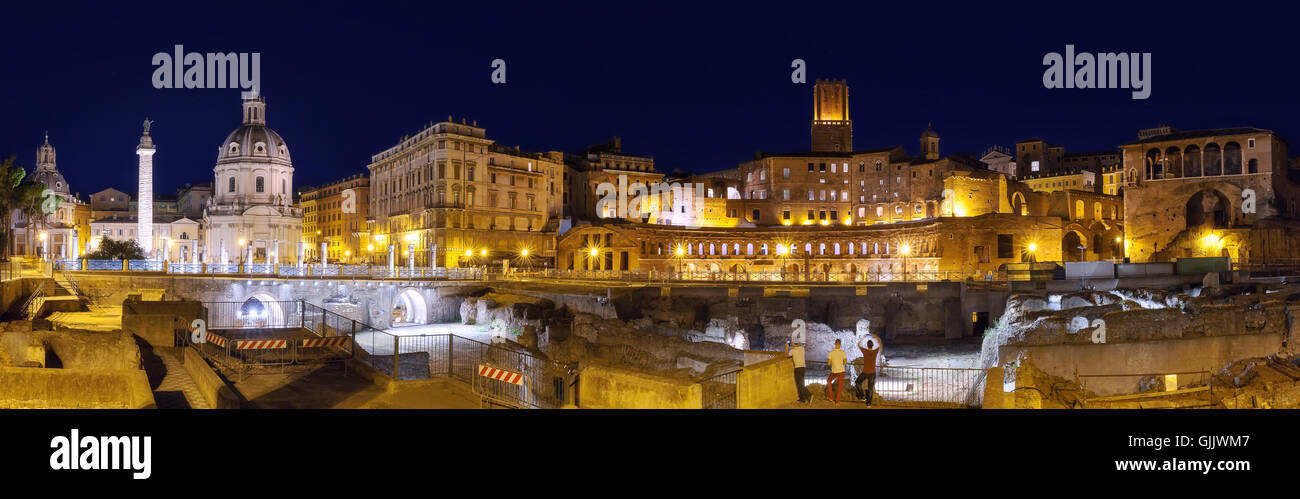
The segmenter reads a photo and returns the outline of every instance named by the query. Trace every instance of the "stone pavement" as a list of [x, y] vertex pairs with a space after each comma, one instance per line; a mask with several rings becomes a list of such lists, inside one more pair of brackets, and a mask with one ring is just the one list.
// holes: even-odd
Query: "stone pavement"
[[202, 396], [193, 380], [184, 367], [180, 356], [184, 353], [178, 348], [159, 348], [155, 351], [162, 361], [166, 371], [161, 383], [154, 390], [155, 398], [159, 408], [182, 408], [205, 409], [211, 408], [206, 399]]

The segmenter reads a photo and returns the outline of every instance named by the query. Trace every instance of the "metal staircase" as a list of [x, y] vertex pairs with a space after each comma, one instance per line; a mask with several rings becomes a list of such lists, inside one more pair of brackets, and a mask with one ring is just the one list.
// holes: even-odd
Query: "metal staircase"
[[99, 305], [96, 299], [83, 291], [72, 277], [60, 269], [54, 272], [53, 276], [55, 283], [70, 295], [75, 296], [92, 312], [102, 312], [103, 307]]
[[24, 317], [28, 320], [32, 320], [39, 311], [45, 300], [46, 296], [46, 282], [42, 282], [33, 292], [24, 303], [21, 309]]
[[59, 296], [74, 296], [92, 312], [102, 312], [103, 308], [98, 304], [96, 299], [83, 291], [72, 277], [62, 271], [52, 271], [53, 283], [44, 280], [28, 298], [22, 307], [22, 312], [26, 319], [31, 320], [36, 318], [48, 298]]

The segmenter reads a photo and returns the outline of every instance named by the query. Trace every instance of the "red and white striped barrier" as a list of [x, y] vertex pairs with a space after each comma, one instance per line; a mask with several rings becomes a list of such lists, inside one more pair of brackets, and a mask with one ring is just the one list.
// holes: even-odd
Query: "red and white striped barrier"
[[301, 347], [320, 347], [347, 346], [349, 338], [345, 336], [344, 337], [312, 338], [302, 340]]
[[236, 341], [235, 348], [239, 350], [256, 349], [280, 349], [287, 348], [288, 344], [288, 340], [242, 340], [240, 341]]
[[523, 375], [521, 374], [494, 368], [490, 366], [479, 364], [479, 375], [482, 376], [521, 386], [523, 385]]
[[208, 343], [212, 344], [218, 347], [224, 348], [226, 345], [226, 339], [222, 337], [215, 334], [209, 332], [205, 334], [204, 341]]

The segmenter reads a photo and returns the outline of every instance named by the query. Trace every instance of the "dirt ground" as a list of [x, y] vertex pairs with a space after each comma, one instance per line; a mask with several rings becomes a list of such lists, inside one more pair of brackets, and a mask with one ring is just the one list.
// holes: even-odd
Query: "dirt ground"
[[256, 407], [271, 409], [348, 409], [371, 408], [414, 409], [459, 409], [478, 408], [478, 401], [472, 397], [468, 389], [448, 380], [442, 379], [419, 382], [405, 382], [392, 392], [355, 374], [346, 372], [341, 366], [329, 366], [306, 372], [253, 375], [233, 384], [235, 389]]

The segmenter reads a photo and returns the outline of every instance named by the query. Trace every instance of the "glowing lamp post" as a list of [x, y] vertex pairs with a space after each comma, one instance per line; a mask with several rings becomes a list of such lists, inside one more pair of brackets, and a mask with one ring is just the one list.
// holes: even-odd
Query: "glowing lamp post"
[[679, 244], [676, 248], [674, 253], [677, 260], [677, 278], [681, 280], [682, 265], [682, 261], [686, 252], [684, 246]]
[[909, 256], [911, 249], [909, 244], [905, 243], [900, 246], [900, 252], [903, 258], [903, 280], [906, 281], [907, 265], [907, 257]]

